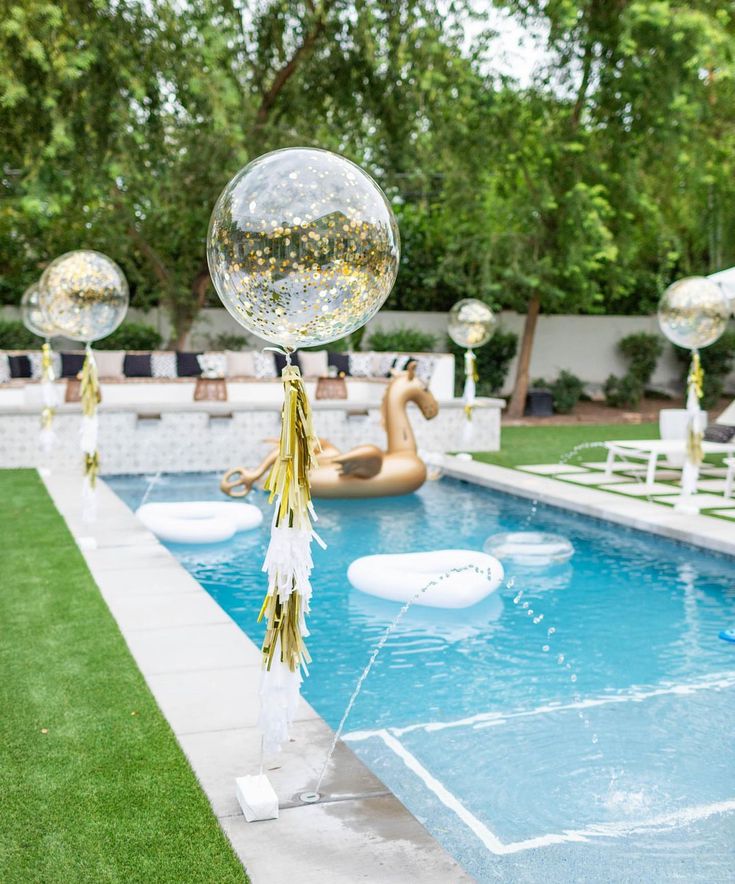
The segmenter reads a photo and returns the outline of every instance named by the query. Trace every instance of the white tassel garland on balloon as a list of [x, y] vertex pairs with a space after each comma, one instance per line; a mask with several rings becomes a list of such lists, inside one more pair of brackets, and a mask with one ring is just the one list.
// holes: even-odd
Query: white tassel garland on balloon
[[687, 435], [686, 458], [682, 472], [682, 495], [685, 500], [681, 502], [686, 506], [686, 498], [696, 493], [700, 467], [703, 459], [703, 451], [702, 447], [705, 415], [700, 406], [700, 402], [703, 392], [703, 371], [698, 351], [693, 349], [690, 367], [687, 379]]
[[42, 346], [40, 386], [43, 406], [41, 417], [41, 427], [39, 435], [39, 447], [45, 458], [49, 458], [55, 443], [55, 434], [53, 423], [57, 401], [51, 349], [49, 342], [45, 341]]

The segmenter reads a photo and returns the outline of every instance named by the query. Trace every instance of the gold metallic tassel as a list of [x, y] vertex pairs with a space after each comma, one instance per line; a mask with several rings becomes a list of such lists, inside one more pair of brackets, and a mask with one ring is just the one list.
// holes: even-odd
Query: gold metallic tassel
[[[692, 353], [691, 364], [687, 379], [688, 395], [696, 397], [697, 402], [702, 399], [703, 391], [704, 374], [698, 350], [694, 349]], [[703, 460], [703, 432], [699, 430], [694, 421], [690, 419], [687, 438], [687, 458], [692, 464], [700, 465]]]
[[[465, 373], [466, 381], [472, 380], [476, 384], [479, 380], [479, 376], [477, 368], [477, 360], [473, 351], [469, 348], [465, 353], [464, 357]], [[471, 421], [473, 416], [474, 402], [466, 402], [464, 406], [464, 412], [467, 420]]]
[[[53, 368], [52, 355], [51, 348], [48, 341], [45, 341], [42, 346], [41, 365], [41, 384], [53, 384], [55, 378]], [[41, 423], [42, 431], [49, 431], [51, 427], [55, 413], [55, 409], [51, 404], [47, 404], [42, 408]]]
[[314, 432], [311, 411], [298, 367], [289, 365], [283, 369], [284, 399], [279, 454], [271, 469], [265, 484], [265, 489], [270, 492], [269, 503], [277, 499], [278, 510], [274, 525], [306, 529], [311, 529], [309, 514], [311, 499], [308, 473], [316, 464], [316, 456], [320, 449], [319, 442]]
[[[283, 369], [284, 401], [279, 452], [265, 483], [265, 489], [270, 492], [269, 502], [276, 502], [276, 509], [273, 532], [284, 529], [312, 533], [309, 472], [316, 464], [316, 455], [320, 448], [313, 426], [310, 406], [298, 367], [288, 365]], [[276, 656], [292, 673], [304, 668], [311, 660], [302, 635], [303, 613], [303, 599], [293, 577], [289, 593], [283, 601], [276, 576], [275, 585], [271, 585], [262, 605], [258, 621], [266, 617], [267, 627], [262, 649], [264, 667], [269, 671]]]
[[[101, 395], [96, 364], [94, 358], [91, 347], [87, 344], [85, 359], [81, 373], [80, 396], [83, 415], [88, 418], [95, 418], [98, 405], [101, 399]], [[94, 451], [84, 451], [84, 475], [89, 481], [90, 487], [94, 489], [99, 471], [99, 455], [96, 446]]]

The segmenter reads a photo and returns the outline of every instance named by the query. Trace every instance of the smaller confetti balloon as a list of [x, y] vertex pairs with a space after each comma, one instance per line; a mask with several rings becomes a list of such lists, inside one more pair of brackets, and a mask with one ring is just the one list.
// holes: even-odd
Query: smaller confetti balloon
[[34, 335], [46, 339], [58, 334], [58, 330], [50, 323], [40, 304], [40, 288], [38, 283], [33, 283], [25, 291], [20, 301], [21, 318], [26, 328]]
[[399, 256], [399, 235], [395, 219], [384, 193], [368, 174], [347, 159], [322, 149], [290, 148], [267, 153], [243, 168], [224, 189], [214, 208], [209, 227], [207, 255], [214, 286], [225, 307], [240, 324], [258, 337], [287, 348], [321, 345], [346, 336], [364, 325], [379, 310], [391, 291], [397, 273]]
[[52, 261], [41, 276], [39, 302], [49, 322], [57, 328], [57, 333], [76, 341], [88, 343], [104, 338], [113, 332], [122, 322], [127, 312], [129, 301], [129, 291], [127, 282], [121, 269], [113, 260], [99, 252], [91, 250], [79, 250], [66, 253]]
[[490, 340], [497, 326], [497, 321], [493, 312], [485, 303], [476, 299], [463, 299], [456, 303], [450, 310], [448, 322], [448, 333], [452, 340], [460, 347], [472, 349], [483, 346]]
[[675, 345], [692, 350], [704, 348], [715, 342], [725, 332], [730, 314], [729, 303], [721, 288], [715, 283], [704, 277], [688, 277], [680, 280], [669, 286], [661, 297], [658, 308], [658, 321], [663, 334]]

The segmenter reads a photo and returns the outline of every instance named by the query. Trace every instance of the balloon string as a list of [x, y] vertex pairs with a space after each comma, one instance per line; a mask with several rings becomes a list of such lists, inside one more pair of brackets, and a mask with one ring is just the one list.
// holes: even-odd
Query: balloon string
[[262, 351], [269, 351], [278, 353], [284, 356], [286, 360], [287, 365], [291, 366], [291, 356], [294, 351], [293, 349], [287, 349], [279, 347], [264, 347]]

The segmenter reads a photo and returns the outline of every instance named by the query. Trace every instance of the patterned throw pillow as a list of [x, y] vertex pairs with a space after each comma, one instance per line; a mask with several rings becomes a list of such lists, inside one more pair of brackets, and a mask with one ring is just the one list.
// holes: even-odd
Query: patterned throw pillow
[[0, 355], [0, 383], [7, 383], [11, 378], [10, 372], [9, 357], [5, 352]]
[[436, 362], [436, 358], [432, 356], [422, 356], [416, 358], [417, 365], [416, 370], [416, 375], [425, 385], [428, 389], [431, 380]]
[[[28, 354], [31, 366], [31, 375], [32, 379], [40, 379], [42, 370], [42, 351], [33, 351]], [[52, 351], [51, 358], [54, 377], [59, 377], [61, 370], [61, 358], [59, 353]], [[1, 372], [2, 370], [0, 366], [0, 382], [2, 382]]]
[[373, 359], [372, 376], [381, 378], [390, 377], [392, 367], [397, 355], [395, 352], [374, 352], [372, 355]]
[[275, 361], [273, 352], [269, 351], [256, 351], [254, 355], [255, 369], [255, 378], [276, 378], [277, 376]]
[[198, 361], [201, 369], [202, 377], [211, 379], [218, 378], [224, 378], [226, 369], [226, 357], [224, 352], [209, 352], [198, 355]]
[[153, 352], [151, 355], [151, 376], [155, 378], [177, 378], [177, 364], [175, 352]]
[[351, 377], [371, 377], [373, 373], [374, 354], [370, 352], [357, 352], [349, 354], [349, 364]]
[[410, 360], [411, 362], [415, 358], [408, 354], [397, 354], [391, 366], [392, 370], [399, 371], [403, 371], [406, 367]]

